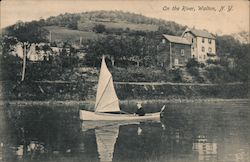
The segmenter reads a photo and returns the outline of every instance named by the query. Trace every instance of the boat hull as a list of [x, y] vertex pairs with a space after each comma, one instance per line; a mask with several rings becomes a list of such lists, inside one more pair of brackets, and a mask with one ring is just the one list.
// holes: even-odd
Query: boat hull
[[149, 113], [144, 116], [139, 116], [131, 114], [117, 114], [105, 113], [93, 112], [84, 110], [80, 110], [80, 119], [84, 121], [144, 121], [149, 120], [156, 121], [160, 121], [160, 112], [154, 113]]

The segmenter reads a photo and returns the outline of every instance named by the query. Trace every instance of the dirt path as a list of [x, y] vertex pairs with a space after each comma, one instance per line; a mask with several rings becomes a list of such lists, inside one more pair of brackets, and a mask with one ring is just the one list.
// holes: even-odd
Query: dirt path
[[115, 82], [115, 84], [124, 84], [139, 85], [176, 85], [191, 86], [209, 86], [224, 85], [240, 85], [244, 83], [240, 82], [227, 83], [221, 84], [213, 84], [197, 83], [181, 83], [165, 82]]
[[[218, 102], [249, 102], [250, 100], [246, 98], [244, 99], [224, 99], [212, 98], [208, 98], [206, 99], [164, 99], [146, 100], [121, 100], [120, 102], [121, 104], [132, 103], [136, 103], [139, 101], [145, 103], [168, 103], [193, 103]], [[12, 101], [0, 101], [0, 106], [7, 105], [16, 105], [20, 106], [31, 105], [45, 105], [52, 106], [69, 105], [73, 106], [82, 105], [87, 105], [85, 104], [94, 105], [96, 101], [92, 100], [80, 101], [19, 101], [16, 100]]]
[[[225, 83], [221, 84], [215, 83], [214, 84], [208, 83], [210, 84], [202, 83], [182, 83], [166, 82], [113, 82], [116, 84], [121, 84], [138, 85], [173, 85], [190, 86], [208, 86], [225, 85], [239, 85], [243, 84], [243, 82], [239, 82]], [[55, 81], [33, 81], [36, 83], [59, 83], [63, 84], [78, 83], [75, 81], [62, 81], [59, 80]], [[96, 81], [88, 81], [91, 82], [98, 82]]]

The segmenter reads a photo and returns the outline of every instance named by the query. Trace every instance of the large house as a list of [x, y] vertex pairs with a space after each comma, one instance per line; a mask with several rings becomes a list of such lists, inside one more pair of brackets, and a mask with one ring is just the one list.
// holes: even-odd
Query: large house
[[185, 66], [189, 59], [193, 58], [197, 60], [198, 62], [205, 63], [209, 59], [214, 59], [216, 56], [216, 54], [215, 37], [211, 34], [205, 30], [190, 29], [186, 29], [183, 33], [182, 36], [175, 36], [163, 34], [162, 37], [161, 43], [159, 46], [159, 55], [158, 60], [161, 62], [162, 66], [167, 67], [173, 68], [174, 67], [180, 67]]
[[205, 63], [206, 61], [206, 60], [215, 58], [216, 54], [216, 48], [215, 41], [215, 37], [207, 31], [205, 30], [191, 29], [187, 29], [183, 32], [182, 37], [187, 39], [192, 44], [191, 49], [191, 54], [193, 58], [197, 59], [198, 62], [202, 62]]

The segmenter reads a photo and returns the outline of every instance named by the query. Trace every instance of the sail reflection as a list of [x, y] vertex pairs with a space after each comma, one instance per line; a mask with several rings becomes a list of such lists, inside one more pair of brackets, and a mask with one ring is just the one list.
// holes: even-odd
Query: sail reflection
[[93, 121], [86, 121], [82, 122], [82, 130], [83, 132], [87, 132], [94, 129], [97, 147], [97, 149], [99, 156], [100, 162], [109, 162], [113, 161], [113, 157], [115, 146], [119, 133], [119, 129], [121, 125], [138, 124], [140, 123], [136, 122], [124, 123], [113, 121], [106, 121], [101, 122]]
[[119, 125], [114, 125], [110, 126], [104, 127], [97, 129], [95, 129], [95, 133], [96, 137], [97, 147], [99, 155], [100, 160], [101, 162], [105, 162], [112, 161], [113, 158], [114, 148], [119, 132]]
[[[104, 122], [88, 121], [90, 122], [86, 121], [82, 123], [82, 130], [84, 133], [89, 131], [94, 130], [96, 141], [97, 149], [100, 161], [101, 162], [108, 162], [115, 161], [114, 156], [119, 159], [118, 161], [120, 161], [120, 152], [122, 149], [128, 149], [127, 152], [131, 151], [131, 142], [133, 142], [135, 147], [138, 143], [134, 141], [139, 141], [138, 139], [136, 140], [135, 138], [139, 138], [139, 136], [143, 135], [144, 130], [142, 129], [146, 129], [150, 130], [151, 126], [147, 124], [152, 124], [151, 122], [147, 123], [133, 122], [127, 122], [125, 123], [108, 121]], [[162, 129], [162, 125], [158, 122], [152, 122], [158, 126], [156, 127]], [[121, 148], [119, 145], [125, 141], [127, 141], [128, 145], [122, 145], [125, 147]], [[131, 136], [132, 134], [133, 138], [127, 139], [127, 135]], [[144, 137], [141, 137], [145, 140], [148, 140]]]

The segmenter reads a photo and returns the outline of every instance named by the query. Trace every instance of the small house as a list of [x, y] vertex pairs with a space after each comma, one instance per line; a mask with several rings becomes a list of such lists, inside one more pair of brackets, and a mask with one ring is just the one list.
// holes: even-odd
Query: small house
[[159, 50], [159, 54], [160, 58], [157, 59], [162, 63], [162, 66], [172, 68], [177, 67], [181, 67], [185, 66], [188, 61], [191, 57], [191, 44], [186, 38], [175, 36], [163, 34], [162, 37], [161, 43], [158, 50]]
[[45, 51], [41, 50], [38, 50], [35, 48], [39, 47], [35, 44], [31, 44], [30, 48], [27, 53], [27, 58], [31, 61], [35, 62], [40, 61], [44, 61], [46, 57], [47, 60], [48, 59], [48, 55]]
[[24, 53], [23, 48], [23, 44], [19, 42], [20, 43], [18, 43], [15, 45], [13, 55], [14, 55], [22, 59], [23, 59], [24, 55], [23, 57]]

